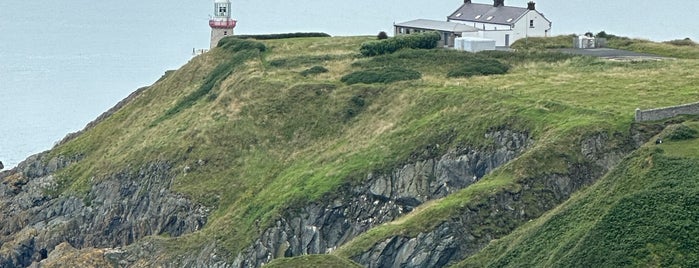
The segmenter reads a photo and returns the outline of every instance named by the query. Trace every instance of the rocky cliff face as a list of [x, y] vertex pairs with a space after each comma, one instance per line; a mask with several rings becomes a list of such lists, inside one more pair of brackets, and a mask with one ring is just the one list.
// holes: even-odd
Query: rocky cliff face
[[237, 256], [233, 267], [258, 267], [276, 258], [312, 254], [330, 253], [339, 246], [376, 225], [391, 221], [428, 200], [444, 197], [470, 185], [492, 170], [512, 160], [522, 153], [532, 142], [527, 134], [504, 130], [489, 133], [486, 137], [493, 140], [493, 146], [483, 149], [473, 149], [467, 148], [452, 150], [441, 157], [419, 161], [385, 174], [370, 174], [362, 185], [343, 188], [341, 197], [331, 198], [324, 202], [311, 204], [293, 212], [289, 212], [264, 231], [250, 246]]
[[504, 190], [463, 210], [460, 214], [453, 216], [433, 230], [421, 233], [414, 237], [394, 236], [376, 244], [368, 250], [353, 258], [353, 260], [367, 267], [442, 267], [465, 258], [476, 253], [491, 241], [507, 234], [526, 221], [539, 217], [543, 213], [568, 199], [570, 195], [585, 185], [589, 185], [602, 176], [620, 161], [633, 147], [630, 141], [620, 143], [605, 133], [600, 133], [582, 141], [580, 145], [580, 152], [586, 159], [579, 163], [569, 163], [568, 172], [564, 174], [552, 174], [539, 178], [527, 178], [521, 182], [521, 190], [514, 192]]
[[0, 174], [0, 246], [0, 267], [25, 267], [47, 258], [57, 245], [66, 242], [77, 248], [95, 247], [106, 248], [128, 245], [145, 236], [163, 234], [178, 236], [198, 230], [206, 223], [208, 210], [169, 190], [171, 182], [170, 165], [166, 163], [157, 162], [132, 172], [122, 172], [98, 180], [89, 190], [85, 196], [80, 198], [68, 195], [57, 196], [53, 194], [58, 186], [58, 181], [53, 172], [80, 158], [56, 158], [48, 159], [48, 154], [40, 154], [25, 161], [12, 171]]

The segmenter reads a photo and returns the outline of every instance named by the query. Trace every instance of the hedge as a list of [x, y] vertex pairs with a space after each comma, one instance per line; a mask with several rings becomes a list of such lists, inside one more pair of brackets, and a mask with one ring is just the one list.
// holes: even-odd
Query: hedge
[[441, 39], [441, 35], [437, 32], [429, 32], [425, 33], [422, 33], [406, 35], [401, 35], [388, 39], [363, 43], [360, 49], [361, 54], [365, 56], [373, 56], [393, 53], [403, 48], [424, 49], [431, 49], [435, 48]]
[[296, 33], [291, 33], [273, 34], [251, 35], [237, 35], [232, 37], [243, 39], [253, 39], [261, 40], [282, 39], [293, 38], [316, 37], [332, 37], [329, 34], [320, 32], [298, 32]]

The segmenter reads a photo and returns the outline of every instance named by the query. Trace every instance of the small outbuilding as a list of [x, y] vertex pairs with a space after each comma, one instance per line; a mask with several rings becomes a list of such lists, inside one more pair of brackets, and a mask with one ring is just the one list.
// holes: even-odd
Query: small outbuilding
[[496, 40], [474, 37], [460, 37], [455, 39], [455, 43], [454, 48], [458, 50], [470, 52], [476, 52], [490, 50], [496, 50]]
[[471, 35], [475, 36], [478, 32], [477, 28], [460, 23], [433, 20], [423, 19], [419, 19], [415, 20], [394, 24], [395, 36], [409, 34], [433, 31], [438, 31], [441, 35], [440, 45], [446, 47], [454, 47], [454, 42], [456, 38], [466, 35]]

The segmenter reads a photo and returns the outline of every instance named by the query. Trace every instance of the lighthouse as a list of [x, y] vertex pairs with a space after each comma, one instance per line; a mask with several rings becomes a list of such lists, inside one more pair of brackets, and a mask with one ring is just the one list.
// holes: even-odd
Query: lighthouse
[[233, 35], [233, 32], [236, 25], [236, 20], [231, 19], [231, 4], [230, 0], [214, 0], [214, 17], [209, 20], [209, 24], [211, 28], [211, 41], [210, 48], [215, 48], [220, 40], [225, 37]]

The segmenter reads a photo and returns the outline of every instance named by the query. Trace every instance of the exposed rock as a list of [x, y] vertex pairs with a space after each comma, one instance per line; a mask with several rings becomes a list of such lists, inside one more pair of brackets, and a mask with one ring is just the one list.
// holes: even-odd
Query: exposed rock
[[539, 178], [528, 178], [521, 182], [521, 190], [514, 192], [503, 190], [462, 210], [459, 215], [454, 215], [433, 230], [419, 234], [414, 237], [392, 236], [376, 244], [368, 250], [353, 258], [353, 260], [367, 267], [442, 267], [465, 258], [474, 254], [484, 247], [492, 240], [506, 235], [525, 222], [538, 217], [547, 211], [566, 200], [578, 189], [591, 184], [620, 162], [624, 155], [634, 149], [631, 143], [619, 136], [611, 140], [607, 134], [600, 133], [580, 142], [580, 148], [587, 161], [579, 163], [571, 163], [566, 174], [552, 174]]
[[366, 181], [360, 185], [339, 190], [345, 195], [328, 199], [324, 202], [310, 204], [294, 212], [289, 212], [264, 231], [249, 247], [239, 254], [234, 263], [233, 267], [258, 267], [276, 258], [312, 254], [330, 253], [340, 245], [375, 226], [393, 220], [428, 200], [444, 197], [470, 185], [494, 169], [512, 160], [523, 152], [532, 142], [526, 133], [520, 133], [507, 130], [499, 130], [485, 136], [493, 140], [492, 146], [478, 150], [466, 148], [452, 150], [438, 158], [418, 161], [386, 174], [373, 173], [368, 175]]
[[5, 176], [0, 184], [0, 241], [3, 249], [0, 253], [0, 267], [23, 267], [46, 258], [57, 245], [66, 242], [80, 249], [92, 247], [101, 248], [109, 248], [128, 245], [139, 239], [149, 235], [166, 234], [170, 236], [178, 236], [198, 230], [206, 223], [208, 210], [169, 190], [172, 178], [169, 163], [154, 163], [132, 172], [123, 172], [101, 179], [95, 179], [91, 187], [83, 197], [68, 195], [56, 196], [55, 192], [59, 188], [58, 180], [52, 173], [68, 164], [73, 159], [55, 158], [45, 162], [45, 153], [31, 158], [18, 166], [16, 170], [22, 170]]

